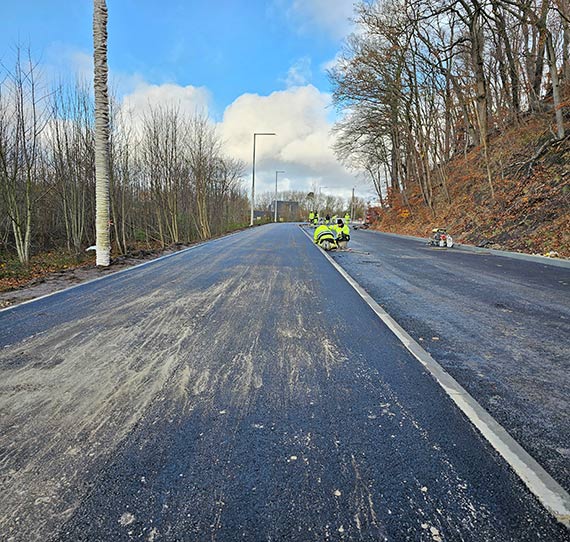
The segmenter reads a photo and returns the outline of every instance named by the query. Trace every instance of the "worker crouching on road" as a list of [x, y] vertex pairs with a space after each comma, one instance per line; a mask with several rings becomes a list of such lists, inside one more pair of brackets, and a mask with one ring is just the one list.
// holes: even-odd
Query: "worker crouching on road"
[[336, 243], [340, 249], [345, 249], [350, 239], [350, 230], [348, 225], [344, 223], [342, 219], [338, 219], [336, 225], [332, 227], [336, 236]]
[[336, 249], [337, 245], [334, 234], [328, 226], [324, 225], [320, 225], [315, 229], [314, 236], [314, 242], [318, 245], [325, 250], [329, 250]]

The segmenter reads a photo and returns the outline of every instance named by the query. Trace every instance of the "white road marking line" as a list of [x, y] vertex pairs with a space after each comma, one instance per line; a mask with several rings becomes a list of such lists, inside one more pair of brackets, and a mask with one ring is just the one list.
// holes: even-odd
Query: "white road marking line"
[[[497, 452], [501, 455], [528, 488], [539, 500], [546, 509], [561, 523], [570, 528], [570, 496], [517, 441], [448, 373], [444, 370], [442, 366], [426, 351], [326, 252], [315, 245], [331, 264], [337, 270], [404, 345], [408, 350], [430, 373], [448, 395]], [[313, 244], [313, 240], [305, 230], [301, 228]]]

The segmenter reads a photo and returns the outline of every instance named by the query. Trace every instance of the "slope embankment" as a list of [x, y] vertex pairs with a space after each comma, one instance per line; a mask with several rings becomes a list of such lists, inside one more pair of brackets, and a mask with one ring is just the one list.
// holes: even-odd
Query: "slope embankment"
[[523, 120], [502, 133], [493, 134], [489, 143], [486, 159], [483, 147], [475, 147], [455, 158], [444, 168], [445, 187], [442, 181], [434, 187], [433, 208], [427, 206], [418, 186], [414, 185], [407, 197], [407, 203], [399, 193], [390, 198], [390, 208], [381, 210], [374, 227], [383, 231], [427, 237], [433, 227], [446, 227], [457, 241], [482, 246], [537, 254], [557, 253], [559, 257], [570, 258], [570, 136], [555, 142], [552, 132], [552, 116], [544, 114]]

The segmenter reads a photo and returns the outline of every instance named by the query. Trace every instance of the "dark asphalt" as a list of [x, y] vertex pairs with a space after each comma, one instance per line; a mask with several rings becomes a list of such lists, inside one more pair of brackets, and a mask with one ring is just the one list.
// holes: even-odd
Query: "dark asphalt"
[[570, 490], [570, 269], [487, 254], [427, 247], [425, 243], [370, 231], [353, 231], [352, 252], [338, 253], [333, 256], [407, 332], [422, 344], [448, 372], [457, 379], [566, 490]]
[[570, 540], [570, 532], [552, 519], [431, 378], [295, 225], [269, 225], [210, 243], [144, 267], [0, 313], [0, 474], [0, 531], [4, 540], [321, 541], [325, 540], [496, 541]]

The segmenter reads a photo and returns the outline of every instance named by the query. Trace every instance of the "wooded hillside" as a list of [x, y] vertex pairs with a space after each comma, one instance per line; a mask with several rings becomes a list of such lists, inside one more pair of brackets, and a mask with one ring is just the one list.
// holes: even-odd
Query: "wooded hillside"
[[336, 127], [338, 137], [337, 156], [356, 171], [365, 172], [374, 185], [384, 209], [381, 227], [396, 231], [426, 235], [434, 225], [448, 226], [461, 240], [482, 244], [495, 243], [504, 247], [542, 253], [552, 249], [569, 256], [568, 223], [568, 101], [570, 86], [570, 6], [567, 0], [522, 0], [394, 1], [382, 0], [358, 5], [356, 12], [357, 28], [330, 74], [334, 89], [334, 101], [343, 115]]
[[376, 225], [380, 230], [427, 237], [432, 227], [447, 227], [457, 241], [486, 247], [541, 254], [556, 252], [561, 257], [570, 257], [570, 183], [569, 178], [570, 142], [568, 138], [544, 147], [544, 140], [549, 137], [549, 118], [534, 117], [496, 137], [490, 137], [489, 158], [495, 186], [495, 198], [489, 198], [485, 182], [486, 166], [480, 147], [472, 149], [465, 157], [459, 156], [448, 164], [448, 189], [452, 203], [448, 203], [440, 186], [435, 191], [433, 212], [425, 205], [418, 186], [410, 190], [407, 206], [399, 194], [394, 194], [381, 212]]

